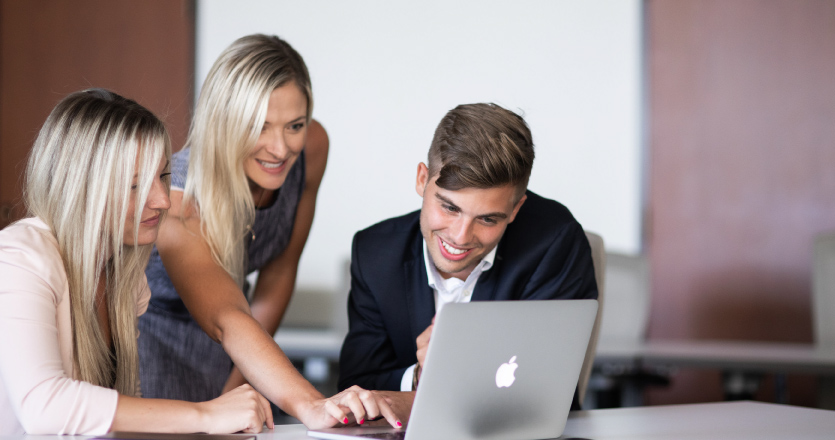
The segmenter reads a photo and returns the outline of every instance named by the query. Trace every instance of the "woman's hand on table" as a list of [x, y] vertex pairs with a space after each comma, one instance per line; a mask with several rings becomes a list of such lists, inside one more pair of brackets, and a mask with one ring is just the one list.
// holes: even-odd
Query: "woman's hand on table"
[[382, 417], [393, 427], [400, 429], [403, 425], [392, 407], [393, 400], [382, 392], [366, 390], [357, 386], [353, 386], [329, 398], [312, 401], [299, 419], [310, 429], [318, 429], [356, 424], [363, 425], [367, 420], [376, 419]]
[[241, 431], [245, 433], [260, 433], [265, 423], [271, 430], [274, 426], [272, 414], [269, 402], [257, 391], [249, 385], [245, 384], [234, 389], [213, 400], [197, 404], [207, 433], [229, 433]]

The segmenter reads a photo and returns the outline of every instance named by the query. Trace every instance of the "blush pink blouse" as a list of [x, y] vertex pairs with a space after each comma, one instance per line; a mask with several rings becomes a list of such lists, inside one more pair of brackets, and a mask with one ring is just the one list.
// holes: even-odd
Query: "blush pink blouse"
[[[56, 239], [46, 224], [38, 218], [27, 218], [0, 231], [0, 435], [24, 434], [86, 434], [97, 435], [106, 433], [112, 424], [117, 405], [118, 393], [114, 390], [73, 379], [72, 340], [68, 285]], [[137, 289], [137, 315], [144, 314], [151, 296], [146, 282], [143, 289]]]

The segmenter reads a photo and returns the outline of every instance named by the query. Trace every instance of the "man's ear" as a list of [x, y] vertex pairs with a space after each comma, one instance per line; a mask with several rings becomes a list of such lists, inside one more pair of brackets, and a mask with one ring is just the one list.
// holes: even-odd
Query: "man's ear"
[[515, 205], [509, 220], [508, 223], [512, 223], [514, 221], [517, 214], [519, 210], [525, 201], [527, 197], [524, 193], [519, 201]]
[[427, 165], [422, 162], [418, 164], [416, 182], [416, 186], [415, 188], [418, 195], [422, 197], [424, 196], [425, 187], [429, 180], [429, 173]]

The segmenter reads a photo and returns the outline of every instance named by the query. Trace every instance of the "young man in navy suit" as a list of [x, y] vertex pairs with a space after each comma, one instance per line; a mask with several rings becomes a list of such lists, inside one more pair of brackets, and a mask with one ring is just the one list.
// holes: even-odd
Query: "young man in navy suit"
[[435, 315], [446, 303], [491, 300], [572, 299], [598, 298], [590, 247], [582, 228], [564, 205], [526, 190], [535, 155], [531, 134], [523, 118], [494, 104], [460, 105], [447, 113], [436, 130], [428, 155], [428, 164], [419, 163], [417, 171], [416, 191], [423, 199], [421, 209], [401, 217], [386, 220], [357, 233], [352, 244], [351, 287], [348, 305], [350, 327], [341, 352], [339, 389], [357, 385], [367, 389], [401, 391], [413, 391], [417, 386]]

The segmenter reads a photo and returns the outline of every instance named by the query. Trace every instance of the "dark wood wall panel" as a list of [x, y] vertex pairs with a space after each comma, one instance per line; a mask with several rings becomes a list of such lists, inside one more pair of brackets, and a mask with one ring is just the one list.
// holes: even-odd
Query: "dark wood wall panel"
[[[190, 0], [152, 0], [148, 1], [96, 0], [55, 1], [51, 0], [1, 0], [0, 5], [0, 206], [16, 206], [12, 217], [22, 215], [18, 201], [21, 177], [26, 157], [39, 128], [54, 105], [68, 93], [88, 87], [104, 87], [137, 101], [150, 109], [164, 120], [170, 131], [175, 150], [184, 143], [191, 115], [194, 62], [194, 2]], [[6, 223], [0, 212], [0, 227]]]
[[[812, 342], [810, 299], [812, 242], [816, 233], [835, 229], [835, 0], [647, 0], [650, 117], [650, 219], [649, 250], [652, 267], [652, 307], [649, 334], [654, 339], [728, 339]], [[650, 394], [653, 403], [716, 400], [721, 398], [718, 374], [680, 374], [672, 390]]]

